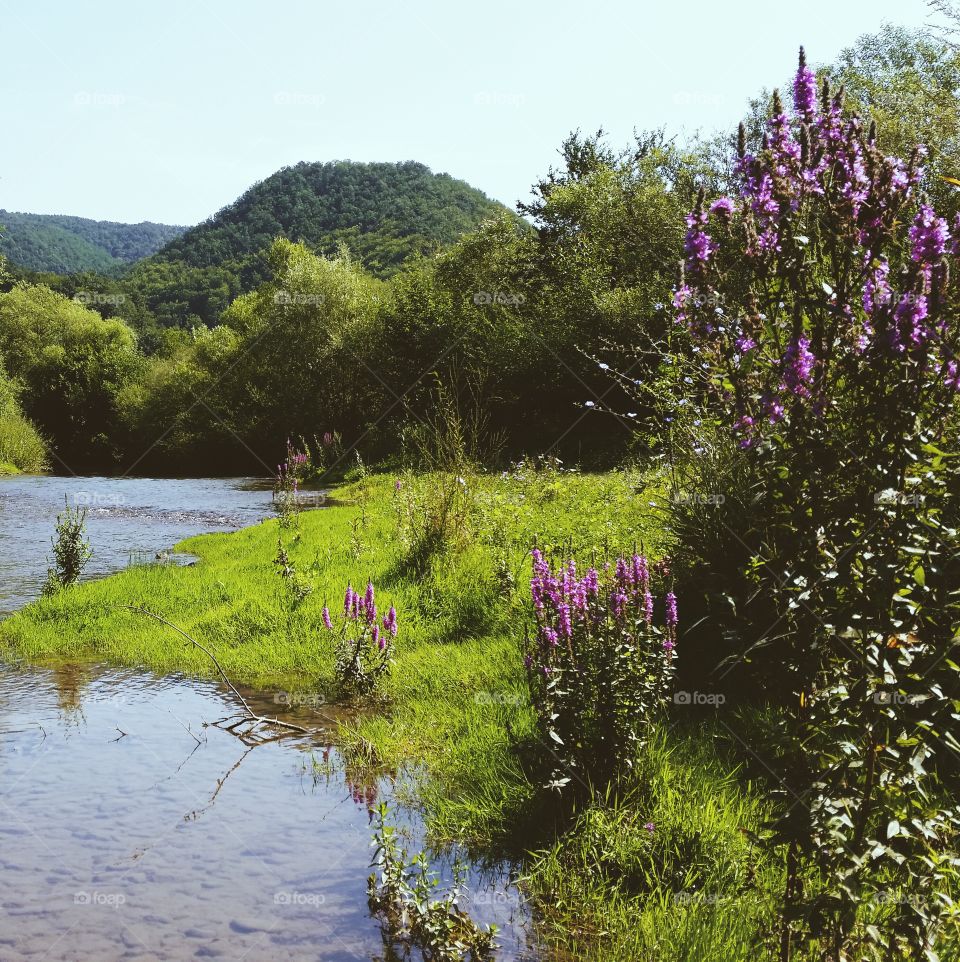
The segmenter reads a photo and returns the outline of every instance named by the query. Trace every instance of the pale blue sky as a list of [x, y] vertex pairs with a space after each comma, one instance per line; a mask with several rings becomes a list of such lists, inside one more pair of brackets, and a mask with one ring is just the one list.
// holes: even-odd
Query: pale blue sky
[[801, 41], [815, 63], [829, 61], [859, 36], [889, 22], [921, 27], [928, 17], [925, 0], [715, 0], [596, 0], [589, 2], [500, 0], [468, 5], [454, 0], [280, 0], [165, 0], [164, 4], [122, 0], [0, 0], [0, 130], [0, 208], [131, 221], [195, 224], [231, 201], [252, 183], [297, 160], [417, 160], [466, 180], [511, 207], [555, 161], [557, 148], [570, 129], [606, 127], [616, 144], [626, 144], [633, 129], [663, 126], [677, 134], [734, 127], [750, 96], [790, 74]]

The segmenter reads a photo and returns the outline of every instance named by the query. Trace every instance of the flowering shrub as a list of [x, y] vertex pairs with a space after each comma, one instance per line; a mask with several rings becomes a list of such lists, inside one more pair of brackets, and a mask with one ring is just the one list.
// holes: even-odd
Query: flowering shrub
[[[875, 127], [844, 113], [842, 91], [819, 90], [802, 53], [789, 114], [775, 94], [763, 142], [750, 150], [741, 126], [736, 170], [740, 192], [708, 203], [702, 194], [688, 218], [682, 277], [673, 300], [677, 319], [689, 335], [690, 349], [684, 371], [691, 411], [734, 436], [756, 505], [749, 527], [728, 533], [730, 545], [750, 548], [734, 602], [741, 608], [759, 595], [768, 600], [773, 617], [759, 625], [745, 650], [726, 652], [752, 662], [766, 652], [763, 689], [781, 708], [770, 750], [782, 765], [783, 816], [774, 827], [773, 841], [787, 848], [787, 879], [778, 954], [787, 961], [805, 941], [820, 945], [823, 958], [931, 956], [940, 920], [951, 904], [943, 882], [957, 849], [957, 813], [934, 801], [950, 794], [942, 733], [951, 726], [954, 662], [950, 657], [959, 624], [954, 553], [958, 476], [950, 453], [958, 387], [958, 299], [949, 264], [960, 248], [960, 220], [950, 226], [919, 193], [924, 152], [919, 146], [907, 160], [882, 155]], [[865, 923], [862, 903], [879, 892], [895, 892], [881, 918]]]
[[646, 729], [665, 704], [673, 671], [678, 616], [676, 596], [668, 590], [658, 613], [652, 588], [652, 575], [667, 581], [670, 569], [663, 563], [652, 572], [646, 557], [636, 555], [578, 574], [575, 562], [569, 559], [554, 570], [538, 549], [534, 549], [531, 591], [536, 633], [528, 642], [525, 660], [531, 697], [542, 737], [561, 762], [550, 787], [564, 788], [574, 773], [582, 781], [607, 781], [629, 768]]
[[286, 528], [297, 528], [299, 524], [299, 487], [305, 477], [311, 471], [311, 458], [308, 451], [299, 451], [288, 438], [286, 460], [278, 466], [274, 481], [273, 499], [281, 527]]
[[322, 620], [326, 629], [339, 635], [336, 652], [335, 677], [340, 687], [362, 694], [371, 693], [379, 680], [390, 670], [393, 642], [398, 633], [397, 613], [393, 605], [381, 620], [376, 607], [374, 585], [369, 581], [363, 596], [347, 585], [342, 613], [338, 618], [339, 626], [335, 624], [329, 608], [325, 605], [322, 611]]

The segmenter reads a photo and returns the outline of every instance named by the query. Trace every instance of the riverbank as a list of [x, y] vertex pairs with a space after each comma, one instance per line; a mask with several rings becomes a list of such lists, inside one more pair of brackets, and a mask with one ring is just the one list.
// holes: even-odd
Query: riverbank
[[12, 464], [0, 461], [0, 477], [18, 475], [22, 473], [19, 468], [18, 468]]
[[[417, 789], [410, 801], [422, 807], [435, 842], [463, 841], [477, 853], [517, 855], [535, 849], [526, 880], [544, 940], [576, 959], [748, 958], [770, 869], [757, 863], [746, 834], [762, 821], [763, 805], [730, 775], [721, 732], [668, 729], [651, 742], [639, 760], [636, 776], [620, 800], [608, 798], [571, 817], [559, 812], [518, 746], [532, 740], [533, 728], [519, 646], [529, 592], [529, 546], [566, 547], [582, 557], [642, 544], [654, 555], [665, 548], [658, 491], [637, 474], [584, 475], [523, 469], [510, 475], [457, 478], [374, 476], [337, 489], [334, 507], [300, 514], [298, 535], [271, 520], [235, 533], [191, 538], [176, 547], [199, 558], [195, 567], [140, 566], [35, 603], [0, 624], [0, 647], [31, 660], [88, 659], [209, 676], [211, 662], [169, 629], [121, 606], [139, 606], [163, 616], [211, 648], [232, 679], [303, 695], [331, 697], [333, 654], [320, 616], [324, 604], [340, 605], [348, 581], [357, 586], [372, 578], [382, 605], [396, 605], [400, 623], [394, 669], [370, 711], [342, 732], [344, 749], [354, 765], [415, 772]], [[279, 538], [310, 593], [299, 605], [274, 565]]]

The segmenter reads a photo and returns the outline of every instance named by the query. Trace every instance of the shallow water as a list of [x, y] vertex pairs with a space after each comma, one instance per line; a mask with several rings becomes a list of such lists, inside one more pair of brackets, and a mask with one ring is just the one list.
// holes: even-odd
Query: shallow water
[[[90, 667], [31, 668], [0, 664], [0, 961], [42, 960], [46, 962], [220, 959], [266, 962], [277, 960], [339, 962], [386, 959], [378, 927], [367, 911], [365, 888], [371, 854], [370, 804], [391, 794], [390, 779], [352, 784], [327, 736], [300, 737], [248, 747], [234, 735], [209, 724], [236, 711], [236, 698], [217, 683]], [[468, 878], [474, 916], [506, 927], [498, 960], [533, 958], [524, 947], [525, 914], [502, 870], [481, 874], [474, 868]], [[324, 706], [289, 708], [284, 693], [244, 693], [257, 712], [292, 718], [309, 728], [330, 719]], [[332, 765], [318, 778], [311, 760], [326, 755]], [[419, 845], [420, 826], [408, 819], [413, 849]]]
[[[88, 536], [94, 551], [84, 577], [96, 577], [113, 572], [133, 562], [150, 561], [184, 538], [209, 531], [229, 531], [255, 523], [272, 513], [270, 483], [253, 478], [191, 479], [19, 476], [0, 478], [0, 618], [37, 596], [45, 579], [51, 551], [51, 538], [57, 513], [63, 510], [64, 500], [87, 509]], [[187, 563], [191, 559], [172, 557], [173, 562]]]

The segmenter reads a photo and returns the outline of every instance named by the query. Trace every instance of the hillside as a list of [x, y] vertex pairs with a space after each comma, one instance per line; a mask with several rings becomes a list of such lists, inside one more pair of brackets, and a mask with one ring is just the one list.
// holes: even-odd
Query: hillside
[[86, 271], [115, 274], [127, 265], [150, 255], [181, 234], [187, 228], [148, 222], [131, 224], [94, 220], [80, 217], [9, 212], [0, 209], [0, 254], [6, 256], [12, 264], [34, 271], [68, 274]]
[[481, 221], [507, 209], [471, 186], [446, 174], [435, 174], [421, 163], [361, 163], [341, 161], [326, 163], [302, 163], [281, 170], [253, 186], [236, 201], [205, 222], [185, 232], [134, 269], [130, 282], [162, 324], [183, 324], [193, 316], [212, 324], [233, 297], [254, 288], [268, 277], [263, 253], [278, 235], [304, 242], [321, 254], [333, 253], [344, 242], [368, 271], [382, 278], [390, 276], [412, 255], [430, 252], [476, 227]]

